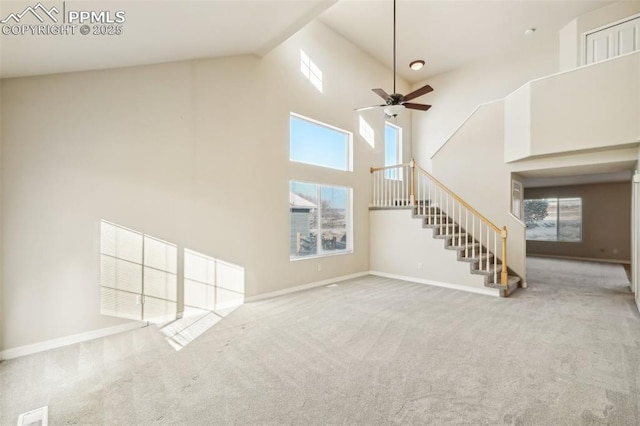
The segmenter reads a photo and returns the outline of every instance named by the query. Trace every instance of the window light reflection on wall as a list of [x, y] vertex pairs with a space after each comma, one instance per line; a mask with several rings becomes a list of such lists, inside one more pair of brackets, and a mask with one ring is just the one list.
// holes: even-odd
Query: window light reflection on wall
[[301, 72], [322, 94], [323, 90], [322, 72], [304, 51], [300, 50], [300, 58]]
[[359, 116], [359, 134], [368, 142], [371, 147], [375, 147], [375, 133], [373, 129], [365, 119], [361, 116]]

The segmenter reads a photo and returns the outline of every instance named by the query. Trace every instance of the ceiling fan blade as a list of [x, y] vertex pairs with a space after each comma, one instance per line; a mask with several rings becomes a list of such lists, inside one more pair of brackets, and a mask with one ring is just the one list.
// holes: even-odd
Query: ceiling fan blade
[[382, 107], [388, 106], [385, 104], [383, 105], [376, 105], [365, 107], [355, 109], [354, 111], [360, 111], [372, 109]]
[[431, 108], [431, 105], [418, 104], [414, 103], [403, 103], [402, 105], [409, 109], [413, 109], [417, 110], [426, 111]]
[[433, 89], [430, 85], [426, 85], [404, 96], [404, 101], [408, 101], [421, 96], [430, 92], [434, 90]]
[[384, 90], [380, 88], [375, 88], [377, 89], [372, 89], [373, 92], [377, 94], [386, 101], [389, 97], [389, 96]]

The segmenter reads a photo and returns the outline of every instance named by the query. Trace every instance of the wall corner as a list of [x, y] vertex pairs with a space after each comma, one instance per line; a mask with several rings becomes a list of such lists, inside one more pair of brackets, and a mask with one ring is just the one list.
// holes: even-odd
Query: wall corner
[[559, 32], [559, 71], [565, 71], [573, 69], [579, 66], [580, 62], [580, 48], [579, 50], [580, 43], [578, 29], [578, 19], [575, 18], [562, 28]]

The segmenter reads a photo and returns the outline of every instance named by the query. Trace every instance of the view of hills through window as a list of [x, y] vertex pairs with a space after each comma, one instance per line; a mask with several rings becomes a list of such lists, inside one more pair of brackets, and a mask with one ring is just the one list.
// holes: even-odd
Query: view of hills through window
[[291, 181], [290, 186], [290, 218], [291, 222], [290, 237], [290, 255], [292, 259], [350, 251], [350, 206], [351, 192], [350, 188]]

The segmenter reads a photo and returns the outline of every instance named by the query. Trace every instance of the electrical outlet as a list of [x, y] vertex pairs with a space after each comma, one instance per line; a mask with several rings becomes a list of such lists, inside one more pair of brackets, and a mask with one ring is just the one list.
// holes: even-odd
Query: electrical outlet
[[322, 265], [319, 263], [317, 266], [317, 268], [318, 272], [322, 271]]
[[417, 265], [417, 269], [420, 270], [424, 269], [423, 268], [423, 263], [421, 262], [420, 261]]

